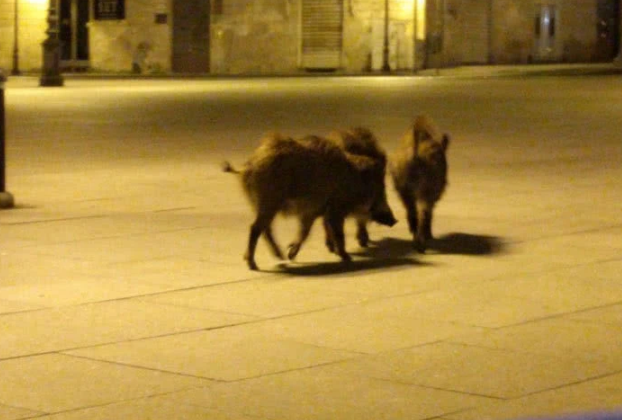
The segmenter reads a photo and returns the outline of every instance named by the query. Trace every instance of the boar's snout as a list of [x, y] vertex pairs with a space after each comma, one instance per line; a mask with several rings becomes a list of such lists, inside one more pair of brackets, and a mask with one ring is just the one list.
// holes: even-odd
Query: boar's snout
[[380, 212], [376, 212], [372, 213], [372, 220], [373, 220], [378, 223], [384, 225], [391, 227], [397, 223], [397, 221], [391, 211], [382, 211]]
[[392, 211], [388, 203], [386, 195], [384, 188], [381, 188], [380, 192], [375, 198], [372, 202], [370, 210], [370, 218], [377, 223], [391, 227], [397, 223]]

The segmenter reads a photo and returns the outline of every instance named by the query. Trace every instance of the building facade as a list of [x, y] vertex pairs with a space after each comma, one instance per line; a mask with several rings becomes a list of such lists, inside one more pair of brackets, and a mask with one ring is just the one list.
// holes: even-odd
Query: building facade
[[620, 0], [0, 0], [0, 67], [11, 69], [17, 64], [22, 71], [38, 70], [41, 66], [41, 42], [46, 38], [48, 1], [56, 1], [58, 6], [59, 37], [62, 43], [61, 64], [65, 71], [132, 72], [141, 73], [290, 74], [307, 71], [337, 71], [352, 73], [380, 71], [387, 63], [392, 70], [415, 71], [419, 69], [474, 64], [505, 64], [543, 62], [580, 62], [611, 61], [619, 52]]

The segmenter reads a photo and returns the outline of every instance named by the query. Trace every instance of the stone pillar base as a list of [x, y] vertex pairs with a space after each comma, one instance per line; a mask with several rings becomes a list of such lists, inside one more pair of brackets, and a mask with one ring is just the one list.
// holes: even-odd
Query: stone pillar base
[[0, 192], [0, 209], [14, 208], [14, 199], [12, 195], [10, 193], [6, 192]]

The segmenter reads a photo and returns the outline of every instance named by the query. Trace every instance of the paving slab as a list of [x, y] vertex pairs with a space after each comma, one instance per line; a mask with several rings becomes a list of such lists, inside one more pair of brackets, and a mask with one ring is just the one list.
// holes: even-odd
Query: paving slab
[[483, 328], [452, 322], [445, 322], [432, 319], [424, 319], [406, 306], [395, 304], [386, 304], [384, 300], [377, 302], [363, 302], [357, 305], [340, 307], [321, 311], [299, 314], [240, 326], [235, 329], [251, 334], [267, 334], [312, 345], [361, 353], [375, 353], [429, 343], [458, 335], [481, 332]]
[[13, 405], [24, 409], [46, 413], [51, 413], [107, 404], [137, 398], [173, 392], [207, 385], [209, 382], [203, 379], [165, 373], [152, 370], [140, 369], [56, 354], [0, 361], [0, 368], [3, 373], [3, 380], [0, 386], [0, 403]]
[[618, 351], [620, 344], [620, 333], [622, 333], [622, 326], [603, 323], [577, 321], [572, 319], [560, 318], [548, 319], [507, 328], [454, 338], [452, 341], [496, 349], [502, 349], [516, 351], [523, 351], [535, 354], [569, 356], [579, 360], [599, 363], [611, 373], [622, 370], [622, 352]]
[[307, 287], [307, 282], [302, 281], [288, 280], [281, 276], [271, 278], [240, 282], [233, 284], [218, 285], [176, 292], [158, 294], [157, 296], [145, 297], [140, 299], [148, 302], [242, 314], [264, 318], [272, 318], [330, 308], [357, 304], [367, 299], [365, 295], [344, 292], [322, 291], [317, 288]]
[[102, 406], [69, 411], [63, 413], [36, 417], [42, 420], [81, 420], [85, 419], [100, 420], [134, 420], [138, 419], [161, 420], [179, 419], [190, 420], [271, 420], [263, 418], [241, 414], [229, 413], [192, 404], [182, 404], [175, 402], [167, 401], [157, 397], [150, 397], [127, 402], [108, 404]]
[[43, 413], [35, 411], [14, 407], [7, 406], [0, 404], [0, 417], [4, 420], [17, 420], [26, 418], [39, 416], [43, 414]]
[[564, 354], [539, 354], [524, 348], [517, 351], [496, 349], [448, 343], [438, 343], [389, 352], [327, 366], [323, 369], [332, 372], [342, 372], [381, 379], [480, 396], [503, 400], [516, 398], [580, 382], [608, 374], [616, 370], [612, 365], [593, 360], [586, 360], [579, 357], [571, 357]]
[[228, 384], [218, 384], [212, 387], [174, 393], [169, 396], [173, 401], [184, 403], [191, 401], [202, 406], [212, 407], [229, 412], [241, 413], [274, 419], [290, 418], [292, 413], [296, 413], [296, 418], [303, 420], [334, 419], [426, 419], [460, 411], [484, 402], [486, 398], [420, 387], [394, 382], [317, 372], [312, 368]]
[[0, 328], [4, 333], [3, 344], [0, 348], [0, 359], [39, 354], [80, 347], [197, 330], [241, 323], [251, 321], [255, 318], [239, 314], [166, 306], [128, 299], [122, 300], [54, 308], [9, 314], [0, 317]]
[[117, 363], [223, 381], [235, 381], [292, 370], [301, 369], [354, 357], [356, 353], [316, 346], [285, 339], [276, 335], [257, 333], [250, 333], [246, 330], [226, 328], [210, 331], [204, 331], [122, 343], [70, 351], [68, 354]]
[[[622, 407], [620, 340], [621, 327], [622, 201], [619, 130], [622, 81], [618, 76], [541, 75], [528, 78], [520, 71], [506, 77], [373, 77], [258, 78], [222, 80], [69, 78], [64, 89], [38, 89], [35, 78], [9, 80], [7, 86], [8, 184], [18, 207], [0, 213], [0, 419], [194, 418], [279, 420], [284, 419], [502, 419]], [[392, 186], [386, 195], [400, 223], [391, 228], [370, 224], [371, 246], [365, 250], [356, 243], [354, 222], [346, 222], [347, 248], [354, 262], [345, 265], [325, 248], [322, 227], [318, 222], [296, 261], [278, 261], [261, 240], [256, 251], [261, 272], [249, 271], [243, 259], [253, 213], [236, 177], [220, 171], [224, 158], [241, 167], [265, 132], [274, 129], [296, 136], [365, 124], [376, 132], [383, 146], [392, 151], [418, 111], [430, 114], [453, 136], [449, 151], [449, 187], [435, 210], [434, 239], [425, 255], [413, 251], [403, 208]], [[296, 220], [279, 217], [273, 224], [278, 240], [284, 248], [295, 235]]]
[[555, 389], [511, 400], [501, 401], [487, 401], [477, 408], [460, 412], [445, 417], [451, 420], [477, 420], [475, 419], [499, 420], [523, 418], [541, 418], [549, 416], [575, 415], [579, 413], [602, 412], [619, 412], [622, 407], [622, 403], [620, 399], [620, 384], [622, 380], [622, 374], [617, 373]]

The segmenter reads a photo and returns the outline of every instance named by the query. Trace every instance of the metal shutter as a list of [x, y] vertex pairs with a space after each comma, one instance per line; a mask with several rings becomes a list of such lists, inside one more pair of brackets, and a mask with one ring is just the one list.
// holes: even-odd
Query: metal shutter
[[341, 67], [342, 37], [342, 30], [343, 0], [301, 0], [302, 4], [302, 67], [309, 69], [335, 69]]

